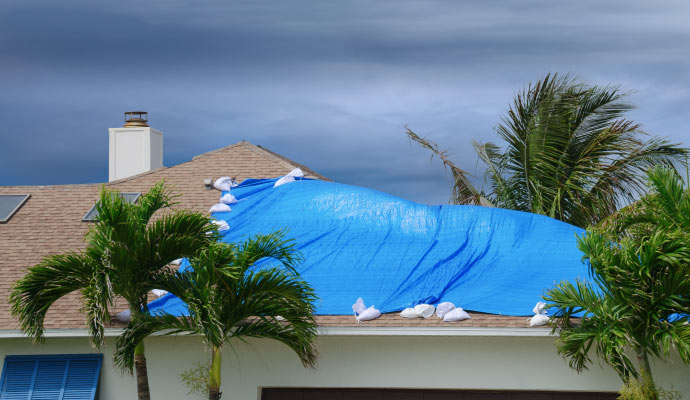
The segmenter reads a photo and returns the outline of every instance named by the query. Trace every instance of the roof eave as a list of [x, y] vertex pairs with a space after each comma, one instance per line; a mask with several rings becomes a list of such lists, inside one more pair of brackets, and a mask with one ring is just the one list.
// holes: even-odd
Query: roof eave
[[[318, 327], [319, 336], [427, 336], [450, 337], [553, 337], [550, 328], [522, 328], [490, 327], [382, 327], [371, 327], [362, 325], [354, 327]], [[86, 329], [46, 329], [45, 338], [85, 338], [90, 335]], [[24, 333], [18, 330], [0, 330], [0, 339], [18, 339], [27, 337]], [[117, 337], [123, 332], [123, 328], [105, 328], [105, 337]]]

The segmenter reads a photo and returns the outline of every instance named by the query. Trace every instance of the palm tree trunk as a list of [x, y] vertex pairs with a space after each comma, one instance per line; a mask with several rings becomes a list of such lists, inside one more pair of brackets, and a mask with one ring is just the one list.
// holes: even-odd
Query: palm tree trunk
[[222, 394], [219, 389], [221, 382], [221, 352], [219, 347], [212, 346], [212, 354], [211, 367], [209, 373], [209, 400], [219, 400]]
[[147, 366], [146, 358], [144, 352], [145, 350], [143, 340], [137, 344], [134, 352], [135, 356], [135, 366], [137, 386], [138, 400], [150, 400], [150, 393], [148, 381]]
[[653, 378], [651, 368], [649, 361], [647, 352], [641, 349], [637, 349], [636, 354], [637, 356], [640, 373], [641, 382], [652, 391], [651, 395], [653, 400], [658, 400], [658, 394]]

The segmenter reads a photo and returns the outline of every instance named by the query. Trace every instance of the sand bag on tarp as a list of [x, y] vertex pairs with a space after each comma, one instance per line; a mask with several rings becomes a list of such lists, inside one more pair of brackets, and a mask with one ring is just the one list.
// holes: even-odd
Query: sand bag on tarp
[[230, 193], [226, 193], [220, 198], [220, 202], [226, 204], [230, 205], [231, 204], [237, 203], [237, 201], [235, 197], [231, 194]]
[[218, 203], [214, 205], [209, 209], [210, 214], [211, 213], [220, 212], [228, 212], [232, 211], [231, 207], [230, 207], [226, 204], [222, 203]]
[[357, 315], [361, 314], [366, 308], [365, 304], [362, 298], [360, 296], [352, 306], [352, 309], [356, 316]]
[[221, 177], [219, 178], [215, 181], [213, 186], [217, 189], [223, 191], [229, 191], [234, 187], [238, 186], [238, 185], [232, 178], [225, 176], [227, 177]]
[[361, 322], [375, 319], [381, 316], [381, 312], [373, 306], [371, 306], [359, 314], [356, 318], [357, 320]]
[[465, 320], [471, 318], [470, 315], [461, 308], [454, 308], [454, 309], [448, 312], [444, 315], [443, 320], [445, 322], [453, 322]]
[[455, 305], [451, 302], [442, 302], [437, 305], [436, 310], [436, 314], [439, 318], [443, 318], [445, 314], [454, 309], [455, 309]]

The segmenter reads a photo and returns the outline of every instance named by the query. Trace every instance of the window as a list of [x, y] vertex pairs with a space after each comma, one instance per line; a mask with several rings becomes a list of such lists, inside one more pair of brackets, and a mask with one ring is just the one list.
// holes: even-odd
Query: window
[[34, 355], [30, 356], [20, 355], [6, 356], [0, 380], [0, 400], [54, 399], [59, 400], [93, 400], [96, 394], [102, 361], [102, 354], [77, 354], [75, 355]]
[[6, 223], [21, 206], [26, 202], [30, 195], [26, 194], [2, 194], [0, 197], [0, 223]]
[[[132, 204], [136, 202], [139, 197], [140, 197], [141, 193], [127, 193], [123, 192], [118, 194], [129, 203]], [[94, 221], [98, 215], [96, 208], [96, 203], [91, 208], [86, 214], [81, 221], [90, 222]]]

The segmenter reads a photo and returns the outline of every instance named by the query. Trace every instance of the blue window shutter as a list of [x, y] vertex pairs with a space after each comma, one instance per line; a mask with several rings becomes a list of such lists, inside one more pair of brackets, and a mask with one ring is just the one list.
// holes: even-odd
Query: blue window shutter
[[66, 377], [64, 396], [60, 400], [89, 400], [95, 398], [102, 357], [97, 360], [93, 359], [71, 360], [71, 364]]
[[37, 363], [37, 370], [35, 378], [33, 390], [30, 399], [33, 400], [45, 400], [60, 399], [65, 374], [69, 360], [49, 360], [39, 360]]
[[95, 398], [102, 361], [102, 354], [79, 354], [75, 355], [48, 355], [26, 356], [6, 356], [0, 382], [0, 400], [91, 400]]
[[33, 378], [35, 376], [36, 362], [32, 360], [12, 360], [9, 356], [6, 357], [3, 369], [0, 388], [0, 400], [26, 400], [32, 388]]

